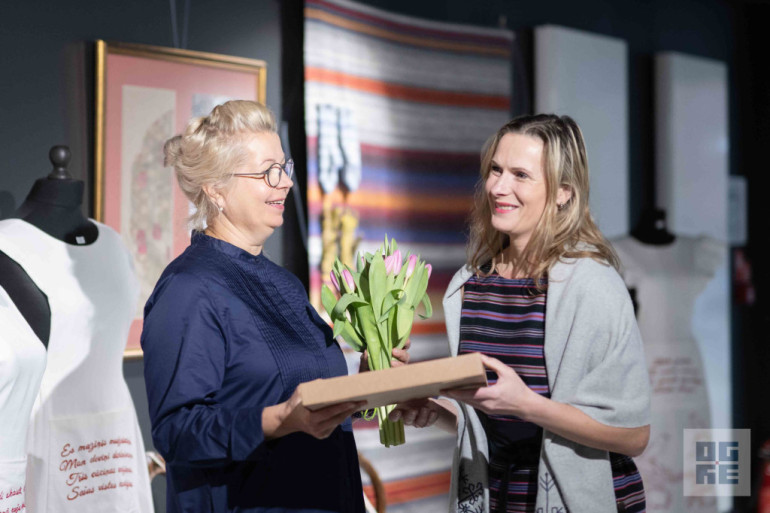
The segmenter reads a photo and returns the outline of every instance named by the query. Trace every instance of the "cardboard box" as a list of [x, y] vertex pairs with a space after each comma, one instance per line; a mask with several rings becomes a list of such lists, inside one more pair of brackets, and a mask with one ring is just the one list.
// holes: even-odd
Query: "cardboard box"
[[477, 388], [487, 385], [486, 374], [480, 354], [475, 353], [455, 357], [451, 357], [411, 364], [378, 371], [372, 371], [346, 376], [316, 380], [300, 384], [298, 388], [304, 406], [312, 411], [341, 402], [367, 400], [366, 409], [402, 402], [413, 399], [437, 396], [440, 390], [454, 388]]

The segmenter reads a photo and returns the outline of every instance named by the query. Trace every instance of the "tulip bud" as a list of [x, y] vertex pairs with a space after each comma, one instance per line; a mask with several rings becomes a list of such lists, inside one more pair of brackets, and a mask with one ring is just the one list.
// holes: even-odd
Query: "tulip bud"
[[343, 269], [342, 274], [343, 277], [347, 286], [347, 287], [351, 293], [355, 291], [355, 282], [351, 274], [347, 269]]
[[428, 277], [429, 279], [432, 271], [432, 267], [431, 264], [426, 264], [425, 268], [426, 268], [428, 275]]
[[386, 274], [390, 275], [393, 271], [395, 266], [395, 255], [391, 255], [386, 257], [384, 262], [385, 266]]
[[402, 255], [400, 250], [396, 250], [392, 256], [394, 259], [393, 270], [393, 274], [395, 275], [399, 274], [402, 268], [403, 262]]
[[417, 264], [418, 259], [417, 255], [410, 255], [407, 266], [405, 277], [408, 280], [411, 275], [412, 275]]
[[340, 292], [340, 288], [338, 280], [334, 271], [331, 271], [330, 274], [331, 281], [337, 291]]

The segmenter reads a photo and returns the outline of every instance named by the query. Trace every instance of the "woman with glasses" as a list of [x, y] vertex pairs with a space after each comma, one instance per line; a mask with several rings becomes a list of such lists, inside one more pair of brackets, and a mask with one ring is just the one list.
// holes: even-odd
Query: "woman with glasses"
[[364, 508], [357, 453], [349, 416], [363, 405], [359, 403], [338, 404], [313, 412], [304, 408], [294, 390], [300, 382], [347, 374], [346, 363], [330, 329], [310, 305], [304, 288], [295, 276], [269, 260], [262, 252], [266, 240], [283, 222], [284, 202], [292, 185], [293, 162], [284, 157], [273, 116], [264, 105], [247, 101], [231, 101], [214, 108], [209, 116], [191, 120], [183, 134], [169, 140], [165, 146], [166, 163], [174, 168], [181, 188], [196, 209], [190, 220], [194, 228], [190, 246], [165, 269], [145, 307], [142, 340], [153, 441], [167, 463], [167, 512], [364, 512]]

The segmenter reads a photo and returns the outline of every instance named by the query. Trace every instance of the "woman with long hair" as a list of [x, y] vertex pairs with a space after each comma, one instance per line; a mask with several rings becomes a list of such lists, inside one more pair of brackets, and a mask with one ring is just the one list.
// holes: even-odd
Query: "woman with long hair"
[[481, 168], [471, 219], [468, 263], [453, 277], [443, 301], [451, 354], [484, 353], [490, 386], [472, 391], [445, 391], [452, 401], [443, 399], [408, 404], [396, 410], [392, 417], [403, 417], [407, 424], [423, 426], [436, 422], [458, 433], [449, 510], [462, 512], [565, 511], [575, 512], [645, 511], [645, 500], [642, 480], [631, 458], [643, 452], [649, 438], [649, 385], [642, 344], [629, 295], [617, 271], [618, 259], [592, 219], [589, 204], [589, 182], [587, 156], [583, 136], [577, 124], [568, 116], [538, 115], [515, 118], [490, 138], [482, 153]]

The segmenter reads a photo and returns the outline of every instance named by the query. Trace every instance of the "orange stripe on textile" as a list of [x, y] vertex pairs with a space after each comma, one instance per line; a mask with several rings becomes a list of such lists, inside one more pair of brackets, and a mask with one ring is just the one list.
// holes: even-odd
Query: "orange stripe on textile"
[[341, 28], [392, 41], [410, 44], [427, 48], [454, 51], [466, 53], [474, 53], [482, 55], [491, 55], [509, 58], [511, 53], [509, 49], [496, 48], [478, 44], [444, 41], [437, 39], [399, 34], [386, 29], [376, 27], [332, 14], [322, 10], [310, 7], [304, 9], [305, 18], [321, 21]]
[[396, 99], [424, 103], [475, 108], [502, 109], [509, 109], [510, 101], [508, 97], [446, 91], [402, 85], [348, 74], [323, 68], [311, 67], [305, 67], [305, 81], [310, 82], [319, 82]]
[[442, 334], [446, 333], [446, 329], [444, 321], [438, 322], [432, 322], [425, 320], [416, 319], [412, 327], [411, 335], [419, 335]]
[[[395, 210], [407, 210], [415, 213], [424, 212], [459, 212], [463, 214], [469, 213], [472, 206], [472, 199], [469, 193], [462, 196], [450, 197], [446, 195], [438, 197], [433, 194], [422, 194], [391, 196], [380, 192], [370, 192], [360, 189], [347, 195], [347, 205], [355, 209], [360, 208]], [[316, 183], [308, 187], [307, 198], [309, 204], [321, 204], [323, 199], [320, 187]], [[345, 201], [345, 195], [338, 189], [333, 192], [329, 201], [333, 204]]]
[[[448, 493], [450, 488], [451, 472], [447, 471], [439, 473], [427, 475], [390, 482], [384, 484], [386, 495], [387, 504], [391, 505], [428, 498]], [[373, 486], [368, 485], [364, 487], [364, 492], [374, 503], [374, 493]]]

